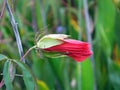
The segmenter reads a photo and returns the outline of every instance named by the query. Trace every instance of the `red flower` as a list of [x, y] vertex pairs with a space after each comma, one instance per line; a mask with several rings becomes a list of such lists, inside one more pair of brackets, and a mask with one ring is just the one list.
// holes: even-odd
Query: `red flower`
[[90, 49], [90, 44], [89, 43], [76, 40], [70, 39], [63, 39], [62, 41], [64, 42], [61, 44], [56, 45], [51, 47], [45, 48], [44, 49], [45, 51], [54, 52], [60, 52], [72, 58], [78, 62], [84, 61], [84, 60], [92, 55], [92, 51]]

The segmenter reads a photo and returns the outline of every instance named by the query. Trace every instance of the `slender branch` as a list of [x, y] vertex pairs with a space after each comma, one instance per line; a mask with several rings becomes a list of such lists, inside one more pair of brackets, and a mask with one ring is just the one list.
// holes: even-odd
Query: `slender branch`
[[[11, 9], [9, 5], [8, 0], [7, 0], [6, 5], [7, 10], [9, 14], [11, 24], [12, 24], [13, 29], [16, 39], [19, 52], [21, 58], [24, 54], [23, 49], [20, 37], [18, 30], [18, 28], [17, 23], [16, 23], [13, 15]], [[22, 61], [25, 63], [25, 59], [23, 57]]]
[[[84, 2], [83, 1], [84, 7], [84, 11], [86, 24], [86, 32], [88, 41], [91, 45], [91, 49], [93, 50], [92, 45], [92, 40], [90, 32], [91, 29], [90, 26], [91, 28], [90, 23], [90, 17], [88, 11], [88, 4], [87, 0], [83, 0]], [[96, 75], [96, 71], [95, 64], [94, 55], [91, 56], [92, 65], [94, 72], [95, 81], [94, 82], [94, 90], [97, 90]]]

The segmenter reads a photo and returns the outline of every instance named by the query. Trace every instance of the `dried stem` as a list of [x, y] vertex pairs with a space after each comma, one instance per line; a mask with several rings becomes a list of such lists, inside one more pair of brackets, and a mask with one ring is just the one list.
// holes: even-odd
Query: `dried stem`
[[[91, 49], [93, 49], [92, 46], [92, 40], [90, 32], [91, 29], [90, 26], [91, 28], [90, 23], [90, 17], [88, 11], [88, 4], [87, 0], [83, 0], [84, 2], [83, 1], [84, 5], [84, 11], [86, 24], [86, 30], [88, 42], [91, 44]], [[93, 68], [94, 72], [95, 81], [94, 82], [94, 90], [97, 90], [96, 77], [96, 73], [95, 64], [94, 55], [92, 55], [91, 58]]]
[[[13, 15], [11, 9], [9, 5], [8, 0], [7, 0], [6, 5], [7, 10], [9, 14], [11, 24], [12, 24], [13, 29], [16, 39], [19, 52], [21, 58], [22, 57], [23, 57], [24, 53], [23, 54], [23, 49], [20, 37], [18, 30], [18, 28], [17, 23], [16, 23]], [[25, 59], [24, 58], [22, 60], [25, 64]]]

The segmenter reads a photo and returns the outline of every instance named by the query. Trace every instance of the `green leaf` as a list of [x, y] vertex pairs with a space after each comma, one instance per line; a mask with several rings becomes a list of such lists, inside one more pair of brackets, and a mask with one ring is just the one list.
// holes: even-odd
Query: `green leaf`
[[[96, 45], [100, 45], [101, 48], [100, 49], [102, 48], [106, 54], [110, 55], [112, 50], [112, 48], [114, 44], [115, 34], [114, 27], [115, 23], [114, 25], [115, 21], [115, 13], [116, 15], [115, 10], [115, 8], [112, 2], [112, 0], [98, 0], [98, 8], [97, 13], [98, 13], [96, 17], [96, 36], [95, 38], [97, 42], [95, 43], [99, 43]], [[106, 11], [105, 9], [106, 7]]]
[[7, 59], [7, 57], [5, 55], [1, 54], [0, 55], [0, 61]]
[[8, 60], [7, 60], [4, 65], [3, 72], [3, 76], [4, 82], [6, 86], [6, 90], [14, 90], [12, 85], [12, 81], [10, 75], [10, 68], [11, 62]]
[[35, 90], [35, 80], [32, 73], [26, 64], [23, 63], [19, 61], [13, 60], [13, 62], [17, 64], [21, 69], [23, 73], [23, 79], [25, 83], [27, 90]]

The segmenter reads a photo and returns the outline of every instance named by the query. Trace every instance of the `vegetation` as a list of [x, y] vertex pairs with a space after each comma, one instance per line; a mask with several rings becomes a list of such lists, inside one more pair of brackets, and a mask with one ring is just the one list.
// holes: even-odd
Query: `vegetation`
[[[0, 3], [0, 78], [1, 82], [0, 84], [1, 90], [120, 90], [120, 33], [119, 28], [120, 30], [120, 15], [119, 6], [120, 0], [1, 0]], [[83, 41], [89, 42], [94, 53], [92, 57], [82, 62], [77, 62], [73, 60], [69, 57], [64, 57], [52, 58], [44, 56], [44, 53], [37, 49], [32, 49], [26, 57], [21, 60], [20, 59], [28, 49], [34, 46], [38, 42], [37, 37], [41, 38], [43, 36], [47, 34], [52, 34], [65, 34], [70, 35], [70, 38]]]

